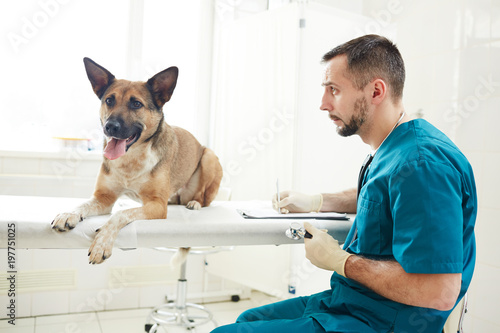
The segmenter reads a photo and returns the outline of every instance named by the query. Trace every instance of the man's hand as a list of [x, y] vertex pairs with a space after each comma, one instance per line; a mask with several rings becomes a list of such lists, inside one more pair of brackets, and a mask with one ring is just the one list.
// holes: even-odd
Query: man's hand
[[280, 197], [281, 201], [278, 202], [277, 195], [274, 195], [273, 200], [273, 208], [285, 214], [290, 212], [291, 213], [300, 213], [319, 212], [322, 206], [323, 202], [323, 198], [321, 194], [312, 195], [308, 195], [301, 193], [293, 191], [284, 191], [280, 193]]
[[309, 239], [305, 238], [304, 241], [306, 253], [306, 258], [310, 260], [312, 264], [320, 268], [327, 270], [335, 271], [339, 274], [345, 277], [345, 264], [348, 258], [352, 255], [341, 249], [337, 240], [332, 237], [325, 231], [317, 229], [308, 222], [304, 222], [304, 227], [313, 237]]

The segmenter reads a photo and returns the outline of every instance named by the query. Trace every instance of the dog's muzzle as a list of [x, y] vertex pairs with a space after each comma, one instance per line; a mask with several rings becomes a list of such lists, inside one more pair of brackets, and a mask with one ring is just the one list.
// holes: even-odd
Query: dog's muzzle
[[120, 137], [120, 133], [123, 127], [123, 122], [121, 119], [117, 118], [118, 119], [110, 119], [105, 123], [104, 128], [104, 134], [109, 137]]
[[138, 125], [125, 126], [123, 120], [119, 118], [112, 118], [108, 119], [103, 127], [104, 134], [110, 138], [104, 150], [104, 156], [111, 160], [113, 160], [125, 154], [128, 149], [138, 140], [142, 132], [142, 127]]

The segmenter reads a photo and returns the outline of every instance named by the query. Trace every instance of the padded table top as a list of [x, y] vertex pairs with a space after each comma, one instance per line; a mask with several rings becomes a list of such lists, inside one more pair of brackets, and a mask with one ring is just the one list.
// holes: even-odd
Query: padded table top
[[[120, 248], [137, 248], [211, 246], [262, 245], [295, 244], [300, 241], [290, 239], [284, 235], [291, 222], [301, 222], [308, 221], [319, 228], [325, 229], [340, 242], [344, 242], [353, 220], [348, 220], [244, 219], [236, 209], [270, 208], [271, 201], [215, 201], [209, 206], [196, 211], [186, 209], [184, 206], [169, 205], [167, 219], [155, 220], [138, 220], [129, 224], [119, 232], [114, 246]], [[110, 215], [105, 215], [87, 218], [70, 231], [62, 233], [52, 230], [50, 224], [58, 213], [70, 211], [86, 199], [44, 197], [0, 196], [0, 248], [6, 248], [8, 231], [14, 225], [14, 232], [10, 235], [15, 237], [16, 248], [88, 248], [95, 235], [95, 230], [107, 222]], [[127, 199], [121, 199], [115, 204], [114, 211], [139, 206], [139, 204]]]

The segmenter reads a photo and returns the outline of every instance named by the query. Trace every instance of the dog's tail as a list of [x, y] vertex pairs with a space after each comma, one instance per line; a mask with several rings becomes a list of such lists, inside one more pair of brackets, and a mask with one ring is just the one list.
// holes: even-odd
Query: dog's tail
[[183, 248], [179, 248], [178, 250], [173, 256], [170, 261], [170, 265], [174, 267], [177, 267], [181, 265], [186, 261], [188, 254], [190, 250], [190, 247], [181, 247]]

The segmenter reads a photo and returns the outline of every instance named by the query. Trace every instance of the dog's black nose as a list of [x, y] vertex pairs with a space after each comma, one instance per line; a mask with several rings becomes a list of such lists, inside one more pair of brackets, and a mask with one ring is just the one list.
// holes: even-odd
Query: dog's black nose
[[110, 119], [106, 122], [105, 127], [105, 134], [109, 136], [117, 136], [121, 129], [121, 123], [116, 119]]

